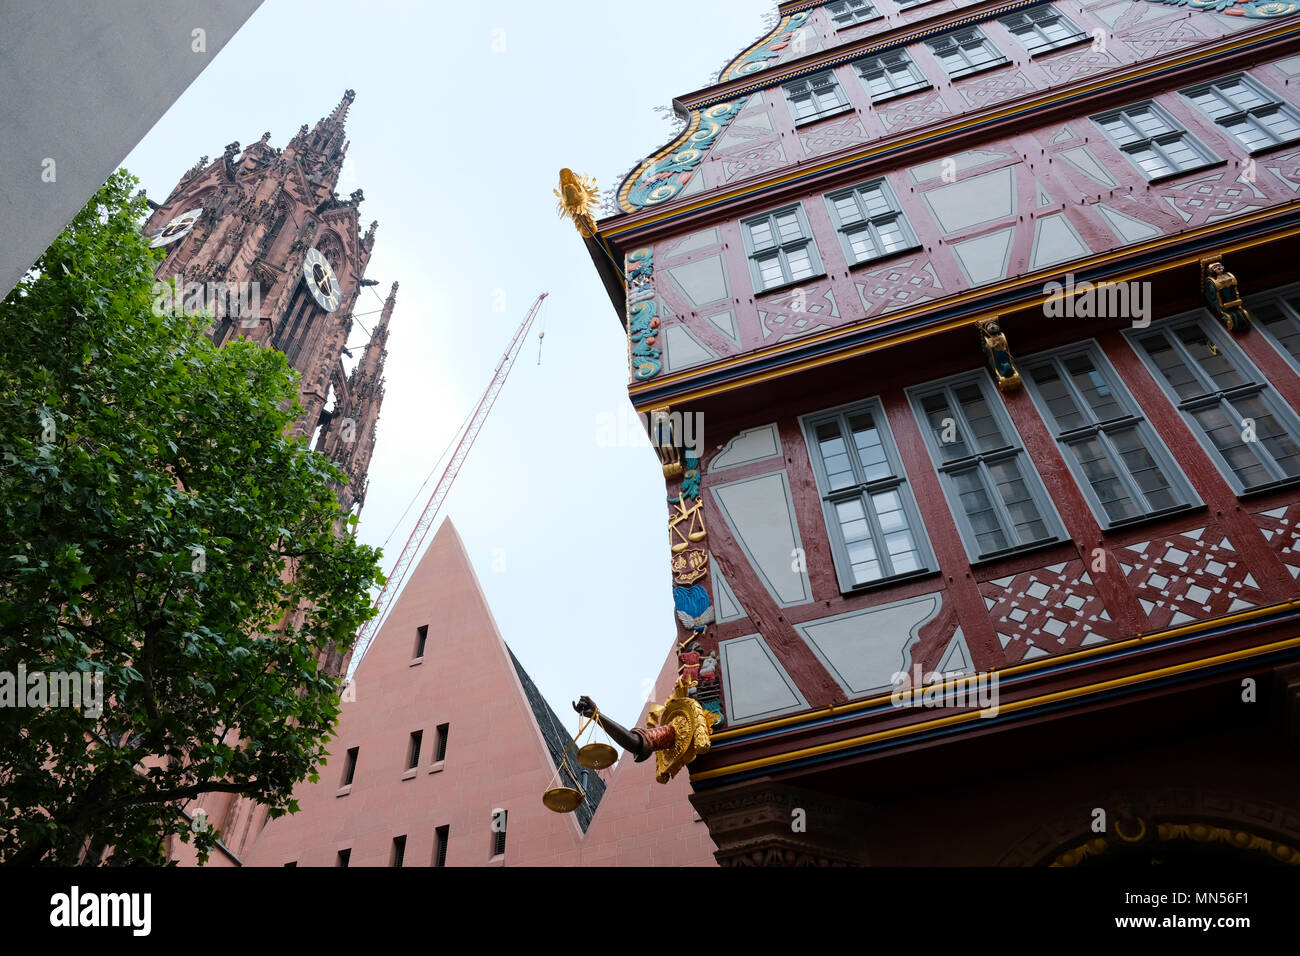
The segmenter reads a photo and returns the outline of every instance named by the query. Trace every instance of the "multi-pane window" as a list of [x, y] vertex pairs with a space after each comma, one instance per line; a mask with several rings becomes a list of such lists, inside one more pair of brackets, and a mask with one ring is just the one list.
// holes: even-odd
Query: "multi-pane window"
[[843, 27], [879, 18], [881, 14], [869, 0], [838, 0], [826, 5], [832, 20], [837, 27]]
[[1300, 290], [1288, 294], [1271, 297], [1262, 301], [1252, 301], [1248, 310], [1256, 329], [1290, 360], [1294, 368], [1300, 371]]
[[822, 274], [823, 270], [803, 208], [796, 204], [759, 217], [742, 221], [742, 232], [755, 290], [761, 291]]
[[935, 567], [920, 515], [879, 402], [873, 401], [843, 409], [833, 410], [805, 417], [803, 423], [821, 498], [841, 588], [844, 592], [859, 586]]
[[847, 95], [838, 82], [833, 71], [828, 70], [808, 77], [783, 84], [783, 88], [796, 122], [801, 123], [844, 112], [851, 108]]
[[929, 88], [931, 84], [905, 50], [897, 50], [885, 54], [856, 61], [854, 65], [863, 83], [867, 87], [873, 103], [894, 97]]
[[926, 42], [949, 76], [955, 79], [1007, 62], [1007, 58], [990, 42], [978, 28], [967, 28], [950, 32]]
[[1184, 95], [1219, 125], [1228, 131], [1248, 150], [1252, 152], [1300, 139], [1300, 112], [1280, 100], [1270, 91], [1246, 75], [1235, 75], [1183, 91]]
[[949, 502], [972, 560], [979, 560], [1062, 539], [1063, 530], [1043, 486], [1001, 404], [992, 394], [992, 382], [983, 371], [909, 390], [911, 400]]
[[1062, 15], [1050, 4], [1044, 4], [999, 18], [999, 22], [1012, 32], [1030, 54], [1036, 54], [1074, 43], [1085, 38], [1086, 34], [1067, 18]]
[[1263, 377], [1225, 333], [1207, 317], [1194, 315], [1141, 333], [1129, 332], [1139, 353], [1239, 494], [1300, 477], [1300, 419], [1273, 394]]
[[1183, 128], [1165, 111], [1153, 102], [1148, 101], [1092, 117], [1094, 121], [1117, 147], [1123, 152], [1151, 179], [1199, 168], [1217, 161], [1213, 153]]
[[1021, 372], [1035, 401], [1061, 447], [1068, 464], [1103, 528], [1149, 516], [1175, 510], [1197, 503], [1189, 486], [1111, 367], [1092, 344], [1084, 344], [1050, 356], [1020, 362]]
[[886, 181], [882, 178], [826, 196], [848, 263], [855, 264], [876, 259], [894, 252], [918, 247], [918, 243], [896, 199]]

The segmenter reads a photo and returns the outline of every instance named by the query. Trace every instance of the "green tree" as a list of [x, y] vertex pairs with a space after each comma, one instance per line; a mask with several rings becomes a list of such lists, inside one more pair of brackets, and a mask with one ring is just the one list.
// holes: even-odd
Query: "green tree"
[[0, 862], [75, 865], [86, 847], [112, 848], [111, 863], [163, 863], [166, 838], [181, 833], [205, 859], [220, 835], [183, 815], [184, 802], [212, 792], [241, 793], [266, 805], [273, 817], [296, 810], [292, 786], [315, 775], [339, 712], [339, 682], [321, 662], [347, 651], [372, 609], [367, 590], [380, 579], [377, 551], [356, 542], [332, 490], [344, 474], [286, 430], [298, 415], [296, 374], [278, 351], [242, 341], [217, 349], [203, 333], [210, 319], [155, 309], [152, 289], [158, 257], [139, 232], [144, 201], [131, 195], [138, 181], [120, 170], [94, 197], [0, 306], [0, 672], [102, 674], [104, 707], [0, 707]]

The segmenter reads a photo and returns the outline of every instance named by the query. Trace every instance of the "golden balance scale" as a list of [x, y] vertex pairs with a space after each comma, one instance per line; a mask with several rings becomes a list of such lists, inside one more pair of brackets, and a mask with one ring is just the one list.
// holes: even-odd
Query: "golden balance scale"
[[[558, 813], [570, 813], [577, 810], [584, 798], [579, 782], [568, 764], [568, 754], [586, 733], [589, 742], [579, 748], [575, 758], [580, 767], [592, 770], [602, 770], [611, 766], [618, 760], [618, 752], [611, 744], [594, 740], [599, 712], [595, 713], [584, 722], [580, 720], [578, 733], [561, 758], [560, 764], [552, 778], [552, 786], [543, 793], [542, 800], [546, 807]], [[575, 786], [566, 786], [561, 779], [561, 772], [566, 772]]]

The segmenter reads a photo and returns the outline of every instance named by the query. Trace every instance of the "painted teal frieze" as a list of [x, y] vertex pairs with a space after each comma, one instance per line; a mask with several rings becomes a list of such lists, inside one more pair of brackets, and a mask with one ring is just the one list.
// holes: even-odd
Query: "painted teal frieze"
[[625, 275], [627, 282], [627, 317], [630, 348], [631, 371], [636, 380], [648, 380], [662, 370], [661, 350], [655, 347], [659, 324], [657, 303], [653, 300], [653, 250], [645, 248], [628, 253], [625, 262]]
[[726, 68], [720, 78], [720, 83], [767, 69], [770, 60], [778, 57], [794, 42], [797, 31], [811, 15], [811, 11], [804, 11], [787, 16], [778, 26], [774, 33]]
[[647, 161], [624, 187], [623, 206], [628, 212], [666, 202], [679, 194], [703, 159], [704, 155], [739, 112], [746, 101], [744, 97], [734, 101], [715, 105], [694, 113], [691, 125], [684, 140], [660, 158]]
[[1225, 15], [1257, 19], [1271, 19], [1290, 15], [1300, 11], [1300, 0], [1143, 0], [1143, 2], [1152, 2], [1187, 7], [1199, 10], [1219, 12]]

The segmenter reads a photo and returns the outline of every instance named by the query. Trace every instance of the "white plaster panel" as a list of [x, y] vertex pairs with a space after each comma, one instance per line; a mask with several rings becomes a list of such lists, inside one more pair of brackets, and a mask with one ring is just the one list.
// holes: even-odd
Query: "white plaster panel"
[[773, 599], [782, 607], [808, 603], [813, 599], [807, 571], [795, 569], [803, 564], [794, 560], [801, 543], [786, 471], [781, 471], [710, 487], [715, 501], [749, 562]]
[[726, 688], [726, 711], [729, 724], [769, 718], [807, 708], [808, 704], [759, 633], [721, 642], [718, 648]]
[[918, 640], [920, 628], [937, 615], [942, 605], [942, 594], [934, 593], [794, 625], [848, 696], [860, 697], [892, 686], [893, 675], [910, 669], [910, 647]]

